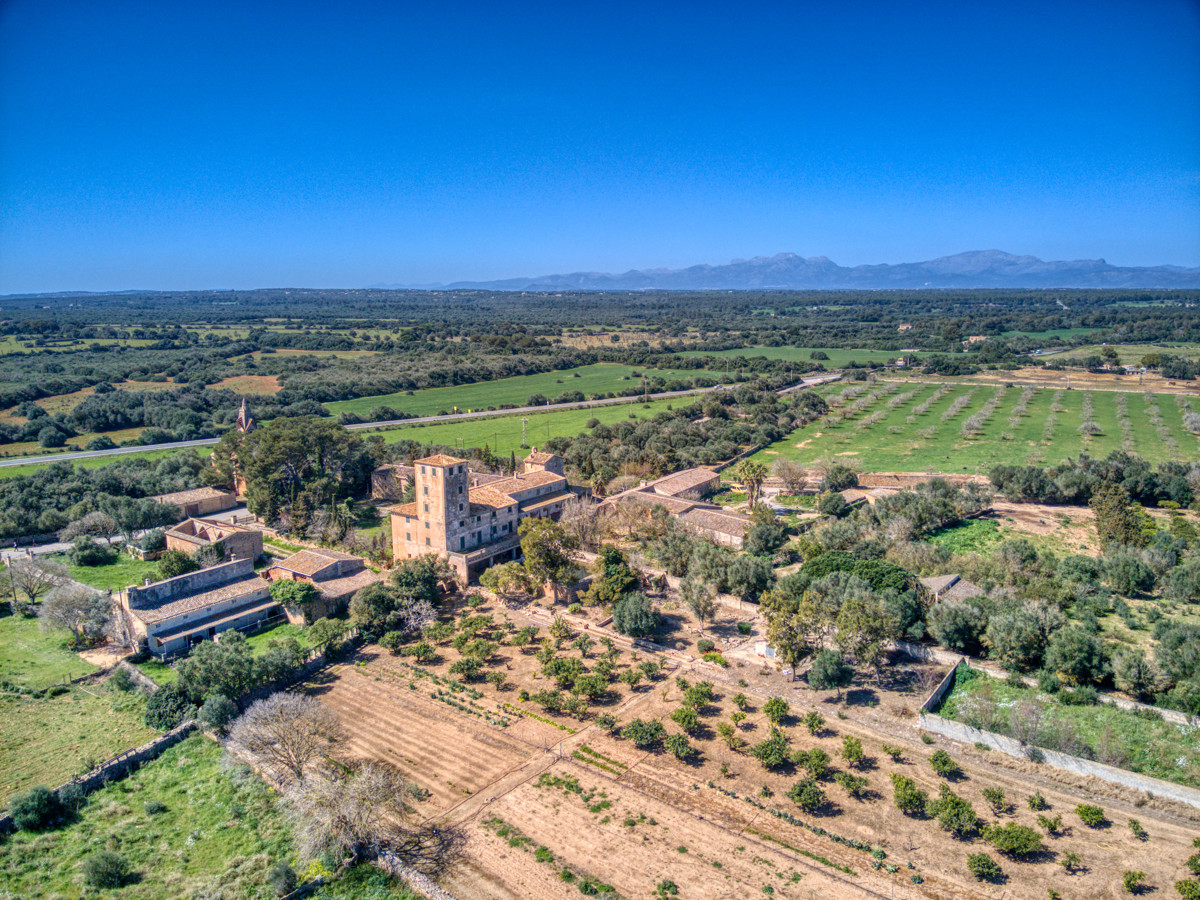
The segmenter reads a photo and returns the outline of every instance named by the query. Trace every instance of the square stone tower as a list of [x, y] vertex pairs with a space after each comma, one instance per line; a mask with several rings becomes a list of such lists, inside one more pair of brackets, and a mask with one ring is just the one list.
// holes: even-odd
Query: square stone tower
[[435, 552], [458, 548], [458, 533], [464, 526], [463, 520], [470, 513], [469, 478], [466, 461], [442, 454], [414, 460], [415, 473], [414, 478], [418, 516], [422, 526], [415, 538], [425, 552]]

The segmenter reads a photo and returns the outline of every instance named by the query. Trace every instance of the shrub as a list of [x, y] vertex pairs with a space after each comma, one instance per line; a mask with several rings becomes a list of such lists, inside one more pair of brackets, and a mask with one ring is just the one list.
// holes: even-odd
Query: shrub
[[881, 745], [882, 751], [891, 758], [893, 762], [900, 762], [903, 758], [904, 751], [902, 747], [885, 743]]
[[148, 726], [163, 731], [169, 731], [196, 713], [196, 708], [185, 691], [177, 685], [169, 684], [161, 687], [149, 696], [146, 704], [145, 721]]
[[820, 748], [813, 748], [807, 751], [797, 751], [792, 757], [792, 762], [798, 766], [807, 770], [812, 778], [821, 779], [827, 774], [830, 763], [829, 753]]
[[1182, 900], [1200, 900], [1200, 881], [1182, 880], [1175, 883], [1175, 888], [1181, 899]]
[[789, 791], [787, 796], [803, 810], [810, 813], [816, 812], [825, 803], [825, 794], [814, 778], [805, 778], [795, 783]]
[[1006, 800], [1005, 793], [1002, 788], [994, 787], [983, 788], [982, 796], [996, 815], [999, 815], [1008, 809], [1008, 804]]
[[836, 772], [833, 777], [835, 782], [846, 791], [852, 798], [859, 799], [867, 793], [869, 786], [869, 782], [866, 777], [846, 772]]
[[665, 748], [677, 758], [684, 761], [691, 759], [697, 755], [698, 751], [691, 746], [686, 736], [682, 734], [673, 734], [666, 737], [665, 742]]
[[144, 801], [143, 808], [145, 813], [151, 816], [158, 815], [166, 812], [168, 808], [163, 802], [156, 800]]
[[1076, 807], [1076, 813], [1084, 824], [1092, 828], [1099, 828], [1107, 824], [1106, 816], [1104, 810], [1099, 806], [1088, 804], [1081, 804]]
[[921, 815], [924, 811], [929, 798], [924, 790], [919, 789], [912, 779], [896, 773], [892, 773], [891, 778], [893, 785], [895, 806], [907, 815]]
[[86, 803], [86, 795], [81, 785], [75, 782], [70, 782], [59, 788], [57, 792], [57, 799], [63, 811], [72, 814], [79, 810]]
[[462, 680], [468, 682], [477, 680], [483, 665], [479, 659], [474, 657], [462, 657], [450, 666], [449, 671], [453, 674], [461, 674]]
[[1002, 871], [998, 864], [988, 853], [975, 853], [967, 856], [967, 868], [971, 875], [978, 880], [994, 881], [1000, 878]]
[[36, 831], [48, 827], [62, 812], [58, 796], [46, 786], [35, 786], [13, 798], [9, 805], [9, 811], [16, 828], [27, 831]]
[[959, 771], [956, 763], [945, 750], [939, 749], [930, 757], [930, 764], [935, 773], [943, 777], [950, 778]]
[[765, 769], [777, 768], [784, 765], [788, 760], [786, 735], [776, 727], [772, 726], [768, 738], [750, 748], [751, 755], [758, 759]]
[[595, 723], [597, 727], [606, 732], [613, 733], [618, 730], [618, 722], [614, 715], [608, 714], [600, 714], [595, 717]]
[[1193, 875], [1200, 876], [1200, 852], [1189, 857], [1186, 862], [1186, 866]]
[[842, 757], [850, 766], [857, 766], [864, 758], [864, 753], [860, 739], [848, 735], [843, 738]]
[[77, 566], [92, 567], [109, 565], [117, 559], [117, 553], [109, 546], [101, 544], [92, 537], [85, 535], [80, 535], [74, 539], [71, 549], [68, 554], [71, 564]]
[[665, 737], [665, 729], [661, 722], [635, 719], [622, 729], [622, 737], [631, 740], [638, 749], [649, 750], [658, 748], [662, 743]]
[[133, 678], [128, 669], [122, 666], [117, 666], [112, 671], [107, 683], [110, 688], [117, 691], [124, 692], [131, 690], [134, 686]]
[[1002, 826], [994, 826], [983, 829], [983, 838], [999, 851], [1015, 858], [1022, 858], [1041, 852], [1043, 848], [1041, 836], [1031, 827], [1010, 822]]
[[82, 864], [83, 880], [88, 886], [98, 888], [116, 888], [122, 886], [129, 879], [130, 871], [128, 862], [121, 856], [110, 851], [100, 851], [86, 858]]
[[213, 694], [208, 697], [200, 708], [198, 716], [199, 721], [223, 733], [226, 725], [239, 714], [238, 705], [222, 694]]
[[806, 728], [811, 735], [817, 735], [824, 727], [825, 721], [822, 715], [815, 711], [811, 711], [804, 716], [803, 722]]
[[753, 627], [751, 622], [738, 622], [737, 627], [740, 635], [749, 635]]
[[713, 641], [707, 638], [703, 638], [697, 641], [697, 649], [701, 654], [706, 653], [715, 649], [715, 645]]
[[978, 829], [979, 821], [974, 809], [968, 801], [954, 793], [948, 786], [943, 784], [939, 798], [926, 803], [926, 814], [937, 819], [940, 826], [962, 840], [970, 836]]
[[1127, 870], [1123, 872], [1122, 885], [1125, 892], [1133, 894], [1137, 894], [1141, 893], [1147, 876], [1145, 872], [1133, 870]]
[[1027, 798], [1027, 805], [1030, 810], [1037, 811], [1047, 809], [1049, 805], [1039, 790]]
[[771, 698], [763, 704], [762, 711], [764, 714], [773, 725], [777, 725], [789, 712], [789, 704], [784, 700], [780, 698]]
[[725, 657], [719, 652], [715, 651], [711, 651], [703, 654], [702, 659], [707, 662], [713, 663], [722, 667], [723, 668], [728, 668], [729, 664]]
[[699, 716], [695, 709], [688, 707], [679, 707], [672, 712], [670, 718], [684, 731], [690, 734], [696, 731], [699, 726]]
[[660, 620], [649, 599], [644, 594], [635, 592], [628, 594], [616, 602], [613, 609], [613, 626], [619, 633], [635, 637], [642, 637], [653, 633], [658, 629]]
[[268, 882], [272, 889], [281, 897], [295, 890], [297, 885], [297, 877], [295, 872], [285, 860], [279, 860], [268, 872]]
[[1143, 841], [1147, 839], [1147, 832], [1138, 820], [1134, 819], [1128, 819], [1128, 825], [1133, 835], [1138, 839]]

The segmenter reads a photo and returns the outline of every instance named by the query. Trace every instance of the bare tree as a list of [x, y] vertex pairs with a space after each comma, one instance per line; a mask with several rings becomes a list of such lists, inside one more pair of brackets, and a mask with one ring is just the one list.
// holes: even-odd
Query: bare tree
[[6, 574], [11, 587], [24, 594], [28, 601], [35, 602], [43, 595], [58, 586], [66, 583], [70, 580], [67, 568], [61, 564], [35, 557], [22, 557], [11, 560]]
[[576, 497], [567, 501], [564, 505], [560, 521], [566, 531], [575, 537], [583, 549], [593, 551], [597, 549], [604, 537], [605, 518], [598, 504], [586, 499]]
[[367, 762], [354, 772], [345, 775], [340, 769], [335, 777], [318, 777], [294, 784], [288, 792], [288, 814], [293, 826], [297, 850], [301, 858], [308, 860], [335, 855], [357, 859], [364, 856], [373, 856], [383, 849], [398, 846], [407, 835], [401, 823], [412, 813], [407, 801], [418, 791], [394, 769], [379, 763]]
[[800, 494], [808, 484], [808, 475], [806, 469], [801, 463], [781, 457], [775, 460], [772, 467], [772, 474], [782, 481], [787, 492], [791, 494]]
[[255, 702], [234, 722], [229, 733], [231, 743], [280, 776], [304, 780], [306, 765], [327, 753], [345, 734], [334, 712], [316, 699], [284, 691]]
[[114, 517], [106, 512], [98, 511], [93, 511], [70, 523], [58, 533], [59, 541], [68, 542], [81, 535], [103, 538], [108, 542], [118, 530], [118, 526]]
[[39, 623], [43, 629], [66, 629], [72, 632], [74, 646], [94, 643], [104, 636], [112, 620], [112, 601], [108, 596], [83, 585], [68, 583], [56, 587], [49, 591], [39, 608]]
[[688, 578], [681, 584], [680, 591], [681, 600], [692, 612], [701, 623], [712, 622], [716, 614], [715, 591], [711, 584], [703, 580]]

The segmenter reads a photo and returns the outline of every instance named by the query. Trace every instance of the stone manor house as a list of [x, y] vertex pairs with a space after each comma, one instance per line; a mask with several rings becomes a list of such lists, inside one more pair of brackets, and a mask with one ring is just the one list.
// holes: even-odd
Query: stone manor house
[[518, 523], [529, 517], [558, 518], [566, 501], [574, 496], [567, 483], [563, 458], [533, 449], [520, 472], [511, 477], [489, 479], [484, 484], [469, 468], [466, 460], [441, 454], [415, 460], [412, 465], [416, 500], [390, 508], [393, 558], [399, 560], [432, 553], [446, 559], [464, 583], [493, 565], [520, 557]]

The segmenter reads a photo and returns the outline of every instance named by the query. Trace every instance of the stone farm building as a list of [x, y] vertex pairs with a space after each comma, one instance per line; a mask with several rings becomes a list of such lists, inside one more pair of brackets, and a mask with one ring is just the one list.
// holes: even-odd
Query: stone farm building
[[235, 495], [231, 492], [209, 487], [204, 487], [160, 495], [152, 497], [156, 502], [177, 506], [180, 520], [195, 517], [207, 516], [233, 508], [237, 505]]
[[204, 518], [191, 518], [165, 531], [166, 549], [180, 551], [193, 555], [203, 548], [214, 545], [220, 545], [224, 551], [226, 559], [241, 558], [257, 559], [263, 555], [263, 537], [261, 532], [251, 528]]
[[919, 583], [932, 601], [952, 603], [959, 602], [982, 595], [986, 593], [980, 587], [956, 574], [928, 577], [919, 579]]
[[185, 651], [193, 644], [231, 629], [241, 630], [282, 614], [280, 606], [272, 600], [267, 581], [254, 572], [254, 559], [243, 558], [139, 587], [131, 587], [116, 594], [116, 599], [133, 633], [146, 639], [150, 652], [159, 656]]
[[532, 517], [558, 518], [566, 501], [574, 496], [568, 485], [562, 458], [533, 448], [520, 473], [473, 486], [466, 460], [440, 454], [413, 461], [416, 501], [390, 508], [394, 560], [400, 560], [432, 553], [446, 559], [464, 583], [494, 564], [519, 558], [520, 550], [517, 532], [519, 521]]
[[650, 507], [661, 506], [683, 526], [724, 546], [740, 549], [752, 522], [747, 516], [727, 510], [703, 499], [720, 489], [720, 476], [716, 471], [705, 468], [694, 468], [674, 473], [612, 496], [603, 502], [608, 507], [628, 503]]
[[287, 616], [294, 624], [310, 623], [316, 619], [336, 613], [346, 606], [355, 593], [370, 584], [380, 580], [380, 576], [366, 567], [363, 558], [332, 550], [311, 548], [302, 550], [269, 567], [264, 574], [269, 581], [288, 580], [305, 582], [314, 586], [320, 595], [320, 600], [304, 610], [285, 609]]

